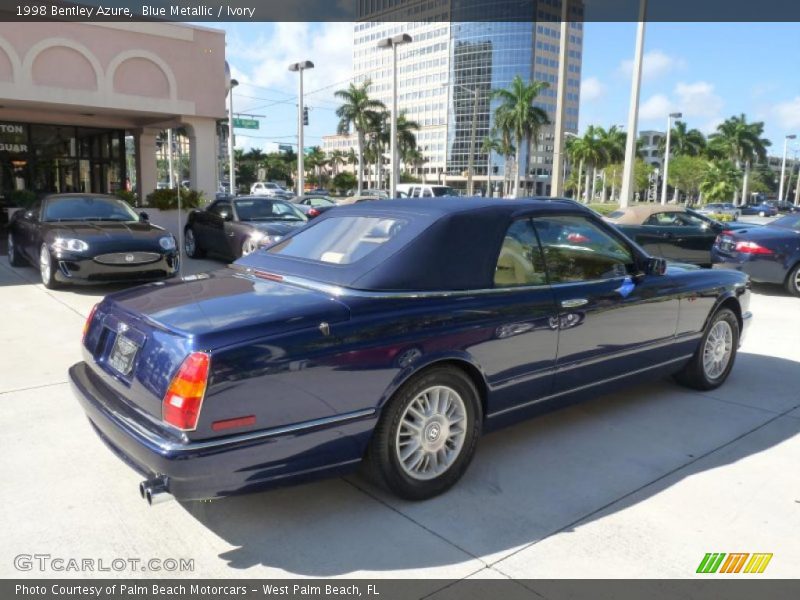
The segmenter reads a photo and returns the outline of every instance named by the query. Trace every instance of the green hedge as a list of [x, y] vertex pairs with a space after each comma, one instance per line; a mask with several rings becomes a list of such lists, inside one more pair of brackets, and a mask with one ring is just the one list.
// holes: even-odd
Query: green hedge
[[611, 213], [617, 210], [620, 207], [616, 204], [610, 203], [591, 203], [586, 206], [591, 209], [600, 214], [606, 216]]
[[115, 191], [114, 196], [126, 202], [133, 207], [137, 207], [139, 202], [137, 194], [133, 192], [126, 190], [120, 190], [116, 192]]
[[734, 221], [734, 217], [730, 214], [716, 213], [706, 215], [710, 218], [715, 220], [719, 222], [730, 222]]
[[[146, 196], [147, 205], [160, 210], [172, 210], [178, 208], [178, 190], [174, 189], [162, 189], [156, 190]], [[181, 208], [186, 209], [198, 208], [203, 204], [204, 200], [203, 193], [196, 190], [192, 190], [180, 189], [181, 201]]]
[[28, 208], [33, 205], [36, 200], [36, 195], [33, 191], [27, 190], [14, 190], [9, 193], [7, 202], [9, 206], [15, 207]]

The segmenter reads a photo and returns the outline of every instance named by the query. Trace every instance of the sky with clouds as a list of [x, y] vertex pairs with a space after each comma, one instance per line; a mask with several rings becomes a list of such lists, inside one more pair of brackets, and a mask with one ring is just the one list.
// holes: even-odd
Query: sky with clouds
[[[648, 23], [646, 33], [639, 129], [665, 129], [668, 112], [682, 112], [688, 125], [709, 133], [728, 116], [744, 112], [750, 120], [765, 121], [766, 136], [773, 141], [773, 153], [779, 154], [785, 133], [800, 133], [800, 41], [795, 23]], [[346, 86], [352, 71], [352, 24], [344, 23], [237, 23], [220, 25], [227, 30], [227, 58], [240, 85], [235, 92], [235, 111], [264, 115], [259, 132], [237, 132], [237, 147], [263, 147], [270, 142], [295, 142], [297, 75], [286, 70], [289, 63], [311, 59], [316, 67], [305, 74], [306, 103], [311, 107], [310, 124], [306, 129], [306, 146], [321, 144], [322, 136], [336, 131], [334, 90]], [[581, 131], [589, 124], [608, 126], [627, 123], [636, 23], [585, 23], [580, 122]]]

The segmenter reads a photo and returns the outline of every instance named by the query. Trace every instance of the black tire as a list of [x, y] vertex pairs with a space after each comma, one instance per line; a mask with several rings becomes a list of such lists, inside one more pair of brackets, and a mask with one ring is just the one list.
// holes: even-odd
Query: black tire
[[[680, 384], [693, 389], [704, 391], [715, 389], [725, 382], [735, 362], [739, 344], [740, 330], [739, 322], [733, 311], [727, 308], [722, 308], [716, 312], [710, 320], [696, 351], [686, 366], [674, 376]], [[716, 348], [720, 348], [715, 339], [709, 340], [713, 332], [720, 331], [716, 329], [719, 323], [724, 332], [726, 324], [730, 334], [730, 353], [727, 362], [719, 373], [709, 371], [705, 364], [704, 358], [707, 351], [714, 355], [715, 349], [709, 345], [714, 343]], [[725, 343], [725, 348], [729, 344]]]
[[7, 254], [8, 252], [8, 259], [11, 266], [16, 267], [21, 267], [25, 265], [25, 261], [16, 248], [14, 241], [14, 237], [11, 229], [9, 228], [7, 237], [8, 241]]
[[206, 255], [206, 251], [198, 246], [192, 227], [189, 226], [184, 229], [184, 251], [189, 258], [196, 259], [202, 258]]
[[[461, 370], [451, 367], [433, 367], [412, 378], [397, 391], [385, 406], [368, 448], [366, 463], [368, 474], [375, 482], [402, 498], [410, 500], [422, 500], [441, 494], [455, 484], [462, 476], [472, 460], [482, 428], [482, 408], [478, 392], [470, 378]], [[465, 421], [462, 442], [443, 472], [423, 480], [409, 475], [399, 456], [401, 442], [399, 431], [406, 409], [427, 391], [434, 387], [450, 389], [460, 399]], [[442, 445], [447, 446], [450, 435], [458, 435], [448, 426], [446, 430], [430, 423], [420, 425], [421, 436], [424, 432], [432, 433], [434, 427], [436, 436], [442, 435]], [[444, 415], [431, 415], [432, 419]]]
[[788, 293], [795, 296], [800, 297], [800, 262], [792, 268], [787, 276], [785, 283], [785, 287]]
[[[59, 287], [59, 283], [54, 276], [57, 268], [57, 264], [45, 242], [40, 246], [40, 252], [39, 269], [42, 282], [47, 289], [55, 289]], [[45, 258], [47, 262], [47, 267], [45, 264]]]

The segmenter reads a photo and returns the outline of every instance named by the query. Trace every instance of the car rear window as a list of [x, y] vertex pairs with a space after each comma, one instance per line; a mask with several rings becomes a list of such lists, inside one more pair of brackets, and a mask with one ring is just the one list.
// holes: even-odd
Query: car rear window
[[408, 222], [398, 218], [358, 216], [345, 216], [325, 219], [314, 224], [268, 249], [268, 253], [333, 264], [351, 264], [367, 256], [397, 235]]

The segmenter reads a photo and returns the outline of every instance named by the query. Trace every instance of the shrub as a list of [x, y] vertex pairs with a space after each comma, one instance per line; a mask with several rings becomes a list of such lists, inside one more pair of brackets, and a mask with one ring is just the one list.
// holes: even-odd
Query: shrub
[[12, 190], [8, 196], [9, 206], [14, 206], [24, 208], [30, 208], [36, 200], [36, 195], [33, 191], [27, 190]]
[[719, 222], [730, 222], [734, 221], [733, 215], [729, 214], [718, 213], [708, 214], [708, 217], [715, 220]]
[[[160, 210], [173, 210], [178, 208], [178, 190], [174, 189], [161, 189], [155, 190], [146, 197], [147, 205]], [[188, 190], [180, 188], [181, 206], [182, 209], [186, 209], [199, 208], [204, 201], [203, 193], [196, 190]]]
[[133, 192], [126, 190], [119, 190], [112, 195], [128, 203], [130, 206], [135, 207], [138, 205], [139, 201], [138, 196]]

